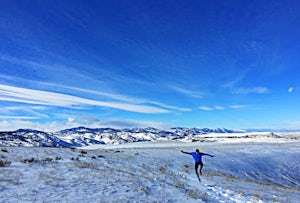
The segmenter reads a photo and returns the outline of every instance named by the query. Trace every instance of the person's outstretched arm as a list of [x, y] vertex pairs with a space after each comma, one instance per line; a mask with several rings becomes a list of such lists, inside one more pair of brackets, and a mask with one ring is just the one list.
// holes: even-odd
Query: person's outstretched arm
[[187, 154], [191, 154], [189, 152], [185, 152], [181, 150], [180, 149], [181, 152]]
[[215, 157], [215, 155], [211, 155], [206, 153], [201, 153], [204, 155], [212, 157]]

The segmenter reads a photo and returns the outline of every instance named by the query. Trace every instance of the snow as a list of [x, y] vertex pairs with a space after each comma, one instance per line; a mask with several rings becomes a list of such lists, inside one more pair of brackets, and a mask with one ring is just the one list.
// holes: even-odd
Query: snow
[[38, 146], [49, 147], [75, 147], [88, 146], [98, 144], [109, 144], [107, 145], [116, 144], [149, 142], [168, 142], [173, 141], [190, 143], [191, 142], [228, 142], [232, 143], [251, 142], [272, 142], [276, 143], [281, 142], [283, 143], [288, 142], [298, 142], [300, 133], [297, 132], [289, 133], [276, 132], [276, 134], [272, 132], [249, 132], [235, 131], [226, 129], [188, 128], [176, 128], [165, 131], [149, 128], [116, 130], [114, 129], [100, 128], [94, 129], [82, 127], [75, 128], [68, 129], [54, 133], [38, 131], [30, 129], [21, 129], [16, 131], [4, 132], [0, 132], [0, 146], [5, 146], [34, 147]]
[[[300, 143], [298, 139], [289, 142], [232, 142], [220, 142], [206, 143], [200, 142], [188, 143], [176, 142], [136, 143], [117, 145], [95, 145], [84, 148], [54, 148], [32, 147], [0, 147], [0, 159], [4, 164], [0, 169], [0, 202], [227, 202], [298, 202], [300, 198]], [[194, 151], [196, 147], [207, 153], [216, 155], [216, 157], [203, 157], [204, 166], [201, 184], [197, 179], [194, 170], [194, 164], [191, 156], [180, 152], [180, 150], [189, 151]]]

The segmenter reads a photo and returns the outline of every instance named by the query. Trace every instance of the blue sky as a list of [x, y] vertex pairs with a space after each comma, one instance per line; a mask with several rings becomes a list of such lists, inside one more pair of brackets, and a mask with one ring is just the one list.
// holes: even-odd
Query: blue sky
[[176, 1], [145, 1], [141, 0], [119, 1], [33, 1], [0, 0], [0, 130], [9, 130], [23, 128], [34, 128], [54, 131], [60, 129], [82, 125], [89, 127], [112, 127], [119, 128], [146, 127], [150, 126], [162, 129], [172, 127], [221, 127], [237, 129], [253, 128], [300, 129], [300, 22], [300, 1], [195, 1], [188, 0]]

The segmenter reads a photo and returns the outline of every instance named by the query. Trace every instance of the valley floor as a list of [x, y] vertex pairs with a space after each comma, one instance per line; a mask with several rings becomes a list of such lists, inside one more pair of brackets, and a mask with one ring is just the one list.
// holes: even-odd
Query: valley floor
[[[92, 149], [44, 148], [28, 148], [12, 147], [0, 148], [0, 159], [2, 163], [0, 170], [0, 202], [227, 202], [297, 202], [300, 198], [300, 142], [285, 143], [180, 143], [161, 143], [109, 146], [98, 146]], [[191, 155], [182, 154], [179, 150], [194, 151], [196, 147], [204, 152], [216, 155], [214, 158], [204, 157], [204, 164], [202, 182], [198, 181], [194, 172], [194, 164]]]

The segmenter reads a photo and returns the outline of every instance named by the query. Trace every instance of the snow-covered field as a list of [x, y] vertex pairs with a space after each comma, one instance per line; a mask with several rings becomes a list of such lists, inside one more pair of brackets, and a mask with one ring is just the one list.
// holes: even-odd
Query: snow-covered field
[[[212, 143], [182, 143], [178, 142], [156, 143], [142, 143], [119, 145], [97, 145], [93, 147], [82, 149], [58, 148], [46, 148], [0, 147], [0, 164], [5, 165], [0, 167], [0, 202], [227, 202], [299, 202], [300, 198], [300, 141], [292, 141], [294, 142], [266, 143], [253, 142], [233, 143], [216, 142]], [[216, 155], [214, 158], [204, 157], [204, 163], [203, 174], [201, 183], [195, 178], [193, 158], [189, 155], [183, 154], [179, 150], [194, 151], [196, 147], [201, 151]]]

